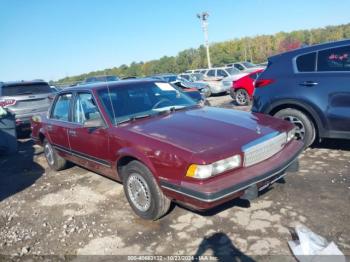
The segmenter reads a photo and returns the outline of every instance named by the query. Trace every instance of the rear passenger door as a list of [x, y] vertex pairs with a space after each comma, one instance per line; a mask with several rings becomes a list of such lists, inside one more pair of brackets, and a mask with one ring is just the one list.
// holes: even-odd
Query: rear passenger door
[[69, 159], [70, 153], [70, 149], [67, 132], [71, 125], [69, 121], [70, 121], [70, 109], [72, 101], [72, 97], [73, 97], [72, 93], [62, 93], [56, 97], [55, 101], [50, 112], [50, 120], [46, 126], [48, 138], [53, 147], [62, 155], [67, 156]]
[[346, 136], [345, 132], [350, 132], [350, 46], [345, 46], [324, 50], [320, 50], [318, 53], [317, 65], [318, 79], [318, 87], [322, 92], [326, 91], [328, 104], [326, 112], [331, 133], [331, 136]]
[[296, 96], [302, 101], [313, 104], [317, 111], [324, 115], [325, 128], [329, 131], [329, 135], [333, 137], [339, 137], [346, 136], [346, 133], [350, 132], [350, 46], [339, 47], [321, 50], [301, 55], [296, 58], [296, 65], [298, 73], [292, 81], [296, 81]]

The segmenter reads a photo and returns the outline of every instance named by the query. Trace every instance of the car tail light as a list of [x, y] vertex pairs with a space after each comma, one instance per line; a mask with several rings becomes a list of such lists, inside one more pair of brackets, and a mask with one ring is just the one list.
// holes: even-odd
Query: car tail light
[[274, 80], [272, 79], [260, 79], [256, 81], [255, 82], [255, 88], [259, 88], [267, 86], [274, 82]]
[[0, 106], [5, 108], [6, 107], [11, 106], [16, 104], [16, 100], [14, 99], [3, 99], [5, 100], [0, 100]]

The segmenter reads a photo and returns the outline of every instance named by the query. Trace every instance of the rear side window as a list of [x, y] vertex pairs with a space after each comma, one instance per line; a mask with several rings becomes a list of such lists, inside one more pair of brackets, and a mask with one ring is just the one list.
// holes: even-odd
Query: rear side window
[[318, 65], [317, 67], [318, 71], [350, 71], [350, 46], [347, 46], [343, 47], [335, 48], [319, 51], [318, 56]]
[[68, 93], [70, 94], [63, 94], [58, 97], [55, 104], [51, 114], [51, 118], [54, 119], [65, 121], [67, 121], [69, 120], [69, 116], [70, 102], [72, 98], [72, 94]]
[[313, 72], [315, 71], [316, 57], [316, 52], [312, 52], [314, 53], [311, 53], [299, 56], [296, 61], [298, 71], [301, 72]]
[[32, 84], [6, 85], [2, 86], [2, 95], [5, 96], [11, 96], [30, 95], [50, 93], [52, 93], [53, 92], [49, 85], [46, 83], [35, 83], [37, 84]]

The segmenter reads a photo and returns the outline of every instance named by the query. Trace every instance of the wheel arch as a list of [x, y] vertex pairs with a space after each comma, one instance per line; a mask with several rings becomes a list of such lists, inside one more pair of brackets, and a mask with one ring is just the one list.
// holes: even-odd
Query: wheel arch
[[148, 158], [148, 157], [133, 149], [129, 148], [125, 148], [118, 152], [119, 157], [116, 161], [115, 166], [119, 177], [122, 182], [123, 180], [123, 176], [122, 172], [124, 167], [128, 164], [133, 161], [138, 161], [147, 167], [153, 175], [157, 182], [156, 174], [157, 174], [156, 170], [154, 166]]
[[308, 116], [313, 123], [315, 127], [317, 135], [320, 137], [324, 137], [325, 131], [326, 121], [325, 119], [321, 119], [319, 115], [316, 110], [311, 106], [301, 102], [292, 100], [286, 100], [282, 101], [277, 102], [279, 103], [272, 104], [267, 112], [268, 114], [273, 116], [275, 114], [279, 111], [285, 109], [290, 108], [298, 110], [302, 112]]

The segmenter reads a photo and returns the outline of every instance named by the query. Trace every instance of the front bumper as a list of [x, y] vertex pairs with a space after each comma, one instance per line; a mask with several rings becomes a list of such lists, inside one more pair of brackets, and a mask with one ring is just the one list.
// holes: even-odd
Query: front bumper
[[242, 168], [220, 176], [198, 183], [183, 181], [179, 184], [176, 184], [170, 181], [161, 180], [160, 184], [167, 196], [175, 200], [198, 210], [204, 210], [212, 208], [230, 200], [242, 196], [247, 188], [256, 185], [258, 189], [263, 188], [285, 175], [284, 171], [296, 161], [303, 148], [303, 143], [298, 141], [292, 141], [281, 151], [267, 160], [247, 168]]

